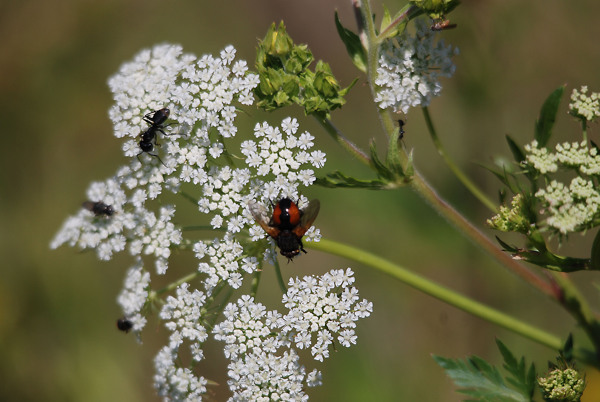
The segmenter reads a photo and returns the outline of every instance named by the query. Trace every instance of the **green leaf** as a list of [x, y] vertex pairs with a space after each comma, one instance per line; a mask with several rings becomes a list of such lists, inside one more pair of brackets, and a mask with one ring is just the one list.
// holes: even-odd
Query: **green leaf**
[[525, 360], [522, 356], [519, 362], [506, 346], [498, 339], [496, 339], [497, 345], [503, 357], [504, 361], [503, 368], [510, 373], [511, 376], [506, 378], [507, 382], [523, 394], [529, 396], [530, 400], [533, 395], [536, 385], [535, 367], [532, 363], [527, 370]]
[[350, 56], [355, 66], [360, 70], [365, 73], [367, 72], [367, 56], [358, 36], [353, 32], [343, 27], [336, 11], [335, 16], [335, 22], [338, 33], [341, 39], [345, 45], [348, 53]]
[[391, 23], [391, 16], [387, 7], [383, 3], [384, 14], [381, 21], [380, 28], [380, 32], [383, 32], [387, 26]]
[[384, 179], [389, 180], [393, 179], [393, 175], [385, 164], [383, 164], [379, 158], [374, 141], [371, 141], [370, 148], [371, 160], [372, 166], [376, 169], [378, 176]]
[[340, 187], [343, 188], [361, 188], [377, 190], [385, 188], [386, 182], [379, 180], [367, 180], [357, 179], [346, 175], [338, 171], [336, 171], [322, 178], [317, 178], [315, 184], [330, 188]]
[[[519, 188], [516, 184], [516, 180], [513, 174], [508, 173], [505, 169], [501, 170], [495, 167], [488, 166], [481, 164], [478, 165], [487, 170], [494, 175], [507, 187], [515, 194], [519, 192]], [[513, 181], [510, 180], [512, 177]]]
[[574, 362], [574, 355], [573, 357], [574, 351], [574, 343], [572, 334], [570, 333], [567, 339], [563, 348], [560, 352], [561, 357], [563, 358], [565, 362], [570, 363]]
[[591, 268], [595, 270], [600, 270], [600, 230], [595, 236], [591, 251]]
[[503, 249], [503, 251], [513, 252], [517, 252], [518, 250], [519, 249], [514, 246], [512, 246], [502, 240], [497, 236], [495, 236], [496, 239]]
[[399, 155], [400, 149], [399, 145], [400, 139], [399, 137], [400, 133], [399, 127], [393, 134], [390, 138], [388, 146], [388, 151], [386, 159], [387, 164], [393, 171], [402, 176], [404, 175], [403, 169], [401, 165]]
[[494, 401], [503, 402], [507, 401], [522, 402], [527, 402], [531, 401], [530, 397], [522, 393], [507, 386], [497, 368], [496, 368], [477, 356], [473, 356], [465, 359], [455, 359], [445, 358], [438, 356], [433, 356], [434, 360], [445, 370], [447, 374], [459, 388], [458, 392], [477, 398], [484, 401]]
[[526, 160], [525, 154], [521, 148], [510, 136], [506, 135], [506, 139], [508, 143], [510, 149], [516, 162], [520, 164], [522, 162]]
[[536, 122], [535, 129], [535, 140], [537, 140], [539, 147], [544, 147], [550, 138], [552, 129], [555, 121], [560, 101], [566, 86], [561, 86], [551, 93], [544, 103], [540, 112], [540, 116]]

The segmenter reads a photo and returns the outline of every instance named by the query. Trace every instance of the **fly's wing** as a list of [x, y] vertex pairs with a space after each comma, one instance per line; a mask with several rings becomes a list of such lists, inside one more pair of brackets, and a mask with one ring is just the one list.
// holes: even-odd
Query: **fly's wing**
[[94, 212], [95, 204], [97, 203], [90, 201], [86, 201], [82, 203], [82, 207], [87, 210], [91, 212]]
[[248, 205], [251, 213], [255, 221], [261, 226], [264, 231], [272, 237], [276, 239], [280, 232], [281, 231], [277, 228], [269, 225], [269, 219], [267, 216], [267, 212], [266, 207], [262, 204], [254, 201], [250, 201]]
[[300, 238], [305, 234], [312, 225], [318, 214], [320, 209], [320, 204], [319, 200], [315, 199], [310, 201], [308, 206], [302, 210], [302, 215], [300, 220], [300, 224], [293, 229], [293, 233]]

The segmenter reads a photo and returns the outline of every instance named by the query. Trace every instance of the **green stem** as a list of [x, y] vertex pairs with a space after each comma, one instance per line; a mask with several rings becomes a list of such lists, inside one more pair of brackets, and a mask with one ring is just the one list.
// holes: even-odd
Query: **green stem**
[[582, 128], [583, 142], [584, 140], [587, 144], [588, 137], [587, 134], [587, 121], [584, 119], [582, 119]]
[[198, 204], [198, 199], [197, 199], [186, 192], [184, 191], [182, 191], [178, 193], [193, 204], [197, 206]]
[[563, 341], [558, 337], [504, 313], [482, 304], [463, 295], [446, 288], [376, 255], [359, 249], [353, 246], [349, 246], [326, 239], [322, 239], [318, 242], [306, 242], [306, 247], [345, 257], [369, 266], [389, 275], [418, 290], [469, 313], [505, 328], [550, 348], [557, 350], [562, 349]]
[[497, 212], [497, 205], [485, 195], [461, 170], [447, 154], [441, 142], [433, 125], [433, 123], [427, 107], [423, 107], [422, 109], [426, 124], [433, 142], [438, 152], [447, 165], [454, 174], [473, 195], [489, 209], [494, 212]]
[[256, 298], [258, 288], [262, 274], [262, 271], [259, 270], [254, 273], [251, 285], [251, 291], [250, 293], [251, 297]]
[[167, 292], [171, 291], [175, 289], [179, 286], [184, 283], [189, 282], [196, 278], [201, 273], [197, 272], [192, 272], [194, 273], [189, 274], [170, 284], [163, 288], [156, 291], [152, 291], [151, 298], [154, 296]]
[[277, 258], [275, 258], [274, 265], [276, 276], [281, 290], [284, 295], [287, 291], [287, 288], [284, 280], [282, 276], [279, 262]]
[[415, 171], [411, 185], [415, 191], [421, 195], [435, 210], [453, 224], [470, 239], [490, 254], [503, 265], [507, 267], [527, 282], [528, 282], [548, 296], [555, 298], [556, 296], [553, 288], [547, 283], [505, 252], [498, 248], [496, 244], [486, 236], [476, 227], [450, 205], [443, 200], [416, 170]]
[[352, 155], [357, 159], [366, 165], [370, 165], [370, 159], [366, 152], [365, 152], [359, 147], [342, 134], [342, 132], [335, 127], [332, 122], [328, 119], [313, 115], [315, 118], [333, 139], [335, 140]]

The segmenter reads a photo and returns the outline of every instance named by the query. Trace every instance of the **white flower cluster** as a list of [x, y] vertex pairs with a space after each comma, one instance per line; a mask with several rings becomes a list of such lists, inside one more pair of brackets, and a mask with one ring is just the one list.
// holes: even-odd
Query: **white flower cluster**
[[[215, 339], [225, 341], [225, 354], [231, 361], [228, 367], [228, 385], [234, 396], [229, 400], [268, 401], [304, 401], [309, 399], [302, 388], [307, 379], [305, 367], [299, 363], [299, 357], [293, 349], [288, 349], [286, 340], [273, 332], [276, 328], [276, 323], [279, 316], [278, 312], [267, 312], [265, 306], [259, 303], [255, 303], [252, 297], [244, 295], [235, 303], [228, 304], [224, 311], [225, 321], [217, 325], [213, 330]], [[278, 354], [280, 349], [287, 349], [283, 352]]]
[[[257, 250], [250, 256], [244, 246], [249, 238], [256, 240], [266, 236], [249, 211], [249, 201], [265, 205], [282, 197], [291, 197], [302, 209], [309, 201], [298, 189], [315, 181], [315, 169], [323, 167], [326, 155], [314, 147], [314, 138], [309, 132], [300, 132], [297, 119], [287, 118], [275, 128], [266, 123], [256, 124], [253, 139], [243, 141], [237, 155], [227, 139], [236, 135], [237, 104], [247, 105], [253, 102], [253, 89], [258, 83], [258, 76], [249, 72], [244, 61], [234, 61], [235, 49], [229, 45], [218, 57], [184, 54], [180, 46], [161, 45], [142, 52], [109, 80], [116, 101], [110, 112], [116, 137], [124, 139], [123, 150], [129, 161], [105, 181], [92, 183], [87, 192], [88, 201], [76, 215], [68, 219], [51, 243], [52, 249], [66, 244], [84, 249], [95, 249], [99, 259], [108, 261], [116, 253], [127, 249], [136, 261], [128, 271], [118, 301], [138, 336], [146, 324], [146, 314], [161, 292], [151, 290], [151, 273], [144, 269], [145, 259], [153, 260], [157, 275], [167, 275], [172, 249], [192, 250], [198, 261], [197, 268], [180, 282], [175, 294], [166, 298], [160, 314], [170, 332], [169, 342], [156, 356], [154, 381], [159, 394], [169, 400], [200, 400], [206, 391], [207, 380], [181, 365], [182, 344], [189, 344], [192, 361], [203, 360], [203, 344], [208, 336], [207, 314], [218, 311], [213, 293], [227, 286], [237, 289], [242, 286], [245, 273], [255, 273], [260, 267]], [[230, 370], [232, 391], [243, 400], [307, 400], [303, 387], [320, 384], [320, 372], [306, 373], [296, 352], [289, 347], [297, 336], [303, 339], [297, 347], [312, 347], [312, 335], [318, 333], [313, 354], [318, 361], [328, 356], [327, 347], [336, 339], [344, 347], [356, 342], [354, 327], [356, 319], [370, 315], [371, 305], [367, 301], [358, 302], [351, 271], [333, 271], [324, 277], [292, 281], [286, 301], [292, 307], [293, 297], [306, 297], [309, 304], [297, 302], [287, 316], [262, 311], [246, 296], [235, 314], [229, 306], [221, 332], [215, 330], [215, 338], [225, 332], [226, 323], [250, 314], [255, 318], [242, 325], [256, 326], [257, 335], [237, 337], [238, 332], [227, 336], [227, 356], [232, 359]], [[189, 239], [178, 223], [176, 206], [154, 202], [165, 190], [197, 203], [200, 218], [223, 234], [210, 240]], [[318, 327], [304, 328], [297, 314], [314, 315]], [[306, 234], [306, 240], [319, 240], [320, 232], [313, 227]], [[191, 288], [188, 282], [197, 278], [204, 291]], [[165, 121], [153, 117], [160, 110]], [[265, 249], [265, 259], [273, 256]]]
[[227, 282], [232, 288], [237, 289], [242, 285], [242, 272], [253, 273], [258, 269], [258, 260], [254, 257], [245, 257], [242, 245], [237, 242], [229, 232], [222, 239], [217, 238], [209, 242], [205, 241], [199, 241], [194, 246], [194, 250], [198, 259], [201, 260], [207, 257], [208, 262], [199, 262], [198, 272], [208, 275], [204, 281], [204, 286], [207, 292], [211, 292], [214, 287], [222, 280]]
[[569, 105], [570, 113], [575, 116], [582, 118], [590, 122], [600, 117], [600, 93], [593, 92], [588, 96], [588, 86], [582, 86], [580, 90], [574, 89], [571, 95], [571, 101]]
[[[192, 293], [188, 289], [190, 284], [184, 283], [177, 288], [176, 297], [172, 296], [168, 296], [160, 314], [160, 318], [166, 321], [165, 325], [171, 332], [169, 348], [174, 349], [179, 347], [184, 339], [201, 343], [207, 339], [207, 333], [201, 322], [201, 314], [206, 301], [206, 297], [204, 293], [196, 289]], [[194, 356], [197, 361], [202, 360], [202, 355], [200, 354]]]
[[440, 94], [442, 87], [439, 81], [440, 77], [450, 77], [454, 74], [455, 66], [450, 58], [458, 53], [458, 49], [444, 44], [443, 39], [435, 43], [435, 37], [438, 32], [432, 31], [427, 23], [423, 20], [416, 20], [416, 35], [412, 36], [405, 32], [399, 37], [385, 42], [382, 46], [375, 84], [379, 87], [375, 100], [383, 110], [392, 106], [396, 111], [407, 112], [409, 108], [420, 105], [428, 106], [432, 98]]
[[109, 179], [104, 182], [93, 182], [87, 190], [87, 199], [98, 201], [102, 200], [106, 204], [111, 206], [115, 212], [112, 216], [97, 216], [92, 212], [82, 208], [75, 216], [69, 217], [51, 242], [50, 247], [54, 249], [66, 243], [72, 247], [76, 246], [82, 249], [95, 249], [99, 260], [110, 260], [113, 254], [124, 250], [126, 245], [125, 231], [133, 229], [136, 224], [133, 213], [123, 212], [123, 207], [128, 198], [115, 179]]
[[154, 383], [157, 391], [160, 396], [164, 397], [165, 401], [181, 401], [192, 402], [201, 401], [203, 396], [207, 391], [206, 386], [208, 382], [204, 377], [195, 375], [190, 368], [185, 368], [177, 367], [177, 361], [179, 357], [176, 349], [164, 346], [154, 359], [155, 369]]
[[541, 189], [534, 195], [542, 200], [545, 207], [544, 213], [549, 215], [546, 221], [547, 225], [557, 230], [562, 234], [566, 234], [587, 228], [600, 215], [600, 194], [595, 188], [594, 183], [590, 180], [586, 180], [580, 177], [575, 177], [567, 188], [563, 183], [552, 181], [545, 189]]
[[545, 174], [558, 171], [558, 166], [556, 162], [556, 155], [549, 153], [548, 149], [544, 147], [540, 148], [538, 146], [538, 142], [535, 140], [530, 144], [525, 145], [524, 148], [527, 153], [526, 158], [527, 163], [540, 173]]
[[231, 400], [256, 400], [263, 401], [282, 400], [303, 401], [309, 399], [304, 392], [303, 384], [310, 386], [320, 385], [321, 373], [315, 370], [307, 375], [305, 367], [299, 364], [298, 353], [291, 347], [294, 343], [298, 348], [311, 348], [315, 360], [321, 361], [329, 356], [329, 349], [336, 333], [340, 345], [347, 347], [356, 342], [355, 323], [358, 319], [368, 317], [372, 311], [372, 303], [365, 300], [359, 301], [357, 289], [349, 286], [354, 282], [353, 272], [349, 270], [333, 270], [319, 278], [311, 276], [290, 280], [290, 287], [282, 300], [289, 311], [285, 316], [275, 311], [267, 311], [266, 307], [249, 296], [242, 296], [238, 301], [227, 306], [224, 313], [226, 320], [214, 327], [215, 339], [226, 342], [225, 355], [232, 361], [229, 365], [229, 385], [234, 394]]
[[567, 142], [556, 145], [555, 152], [551, 152], [545, 147], [539, 147], [538, 143], [535, 139], [531, 144], [527, 144], [524, 148], [527, 153], [526, 158], [527, 163], [542, 175], [557, 172], [560, 167], [578, 170], [580, 174], [591, 176], [600, 175], [600, 156], [596, 147], [589, 147], [586, 141], [569, 143]]
[[340, 345], [348, 347], [356, 343], [355, 322], [360, 318], [367, 318], [372, 313], [372, 303], [364, 299], [359, 303], [358, 290], [350, 286], [355, 280], [352, 269], [345, 270], [334, 270], [318, 278], [311, 276], [306, 276], [302, 280], [290, 278], [288, 291], [283, 298], [283, 302], [289, 313], [282, 317], [282, 329], [285, 333], [293, 334], [293, 341], [299, 349], [311, 348], [311, 353], [316, 360], [322, 361], [329, 356], [329, 348], [336, 336]]
[[546, 215], [546, 224], [564, 235], [589, 228], [600, 215], [600, 192], [596, 190], [597, 177], [600, 173], [600, 157], [595, 147], [589, 147], [586, 141], [569, 143], [567, 142], [556, 145], [555, 152], [551, 152], [545, 147], [540, 148], [536, 140], [524, 147], [527, 153], [526, 160], [528, 165], [543, 175], [557, 172], [560, 168], [574, 170], [577, 176], [567, 185], [552, 179], [546, 187], [537, 191], [535, 195], [543, 205], [542, 214]]

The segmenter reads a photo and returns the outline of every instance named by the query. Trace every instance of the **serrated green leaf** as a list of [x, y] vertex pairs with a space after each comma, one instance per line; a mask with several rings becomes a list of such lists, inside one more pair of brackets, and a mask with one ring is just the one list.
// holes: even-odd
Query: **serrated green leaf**
[[[518, 361], [509, 349], [498, 339], [496, 339], [497, 345], [503, 357], [504, 361], [503, 368], [510, 373], [511, 376], [506, 378], [507, 382], [518, 390], [524, 395], [527, 395], [530, 399], [533, 395], [536, 384], [535, 369], [532, 363], [527, 371], [525, 361], [523, 357]], [[531, 377], [531, 372], [533, 369], [533, 380]]]
[[526, 158], [524, 153], [520, 146], [513, 140], [510, 136], [506, 135], [506, 139], [508, 143], [510, 149], [516, 162], [520, 164], [521, 162], [525, 161]]
[[347, 29], [341, 24], [337, 11], [335, 13], [335, 22], [338, 33], [346, 48], [346, 49], [352, 60], [354, 65], [361, 71], [365, 73], [367, 72], [367, 56], [359, 37], [353, 32]]
[[466, 359], [455, 359], [445, 358], [438, 356], [433, 356], [434, 360], [445, 370], [447, 374], [459, 388], [458, 392], [486, 401], [519, 402], [530, 402], [530, 398], [518, 391], [508, 387], [504, 382], [499, 372], [496, 368], [477, 356], [473, 356]]
[[357, 179], [346, 175], [338, 171], [331, 173], [324, 177], [316, 179], [315, 184], [330, 188], [334, 188], [338, 187], [343, 188], [358, 188], [371, 189], [375, 190], [385, 188], [386, 183], [380, 180], [367, 180]]
[[561, 86], [551, 93], [544, 103], [540, 112], [540, 116], [536, 122], [535, 129], [535, 139], [540, 147], [544, 147], [550, 138], [552, 129], [555, 122], [558, 109], [565, 87], [566, 86]]

